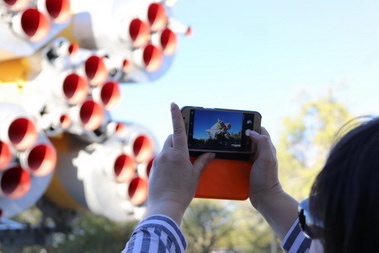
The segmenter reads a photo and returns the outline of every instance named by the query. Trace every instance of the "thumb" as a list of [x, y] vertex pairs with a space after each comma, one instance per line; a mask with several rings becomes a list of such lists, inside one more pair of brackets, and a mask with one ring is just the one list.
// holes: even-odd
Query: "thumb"
[[199, 177], [204, 169], [208, 164], [211, 161], [215, 158], [215, 154], [213, 153], [205, 153], [198, 157], [193, 164], [193, 165], [195, 172], [197, 175]]

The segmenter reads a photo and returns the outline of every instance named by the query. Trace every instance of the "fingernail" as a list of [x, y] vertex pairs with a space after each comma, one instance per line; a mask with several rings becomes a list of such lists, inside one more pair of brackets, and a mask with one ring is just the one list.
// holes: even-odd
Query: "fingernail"
[[250, 136], [254, 137], [259, 135], [259, 133], [253, 130], [251, 131], [250, 132]]

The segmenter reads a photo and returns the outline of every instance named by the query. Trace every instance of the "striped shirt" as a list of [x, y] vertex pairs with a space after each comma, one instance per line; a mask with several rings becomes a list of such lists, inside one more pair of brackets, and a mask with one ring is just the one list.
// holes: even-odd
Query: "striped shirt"
[[163, 215], [153, 215], [142, 221], [135, 229], [130, 239], [122, 253], [179, 253], [184, 252], [187, 247], [187, 243], [185, 238], [181, 230], [175, 221], [168, 217]]
[[[153, 215], [142, 221], [135, 229], [130, 239], [122, 253], [183, 253], [187, 247], [187, 243], [183, 233], [178, 225], [169, 217], [162, 215]], [[293, 225], [285, 237], [281, 245], [284, 251], [290, 253], [305, 253], [309, 252], [311, 240], [304, 236], [300, 229], [298, 219]]]
[[281, 246], [285, 252], [292, 253], [308, 253], [310, 248], [311, 240], [304, 235], [300, 228], [298, 219], [296, 220], [289, 231], [288, 231], [281, 244]]

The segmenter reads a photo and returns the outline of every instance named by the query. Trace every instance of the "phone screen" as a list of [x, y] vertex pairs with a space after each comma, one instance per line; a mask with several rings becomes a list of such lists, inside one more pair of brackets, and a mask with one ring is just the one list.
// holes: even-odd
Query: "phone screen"
[[191, 109], [190, 114], [190, 118], [188, 127], [188, 146], [190, 150], [201, 151], [232, 153], [244, 153], [246, 154], [251, 153], [251, 141], [248, 135], [248, 131], [255, 129], [254, 124], [254, 113], [247, 113], [236, 111]]

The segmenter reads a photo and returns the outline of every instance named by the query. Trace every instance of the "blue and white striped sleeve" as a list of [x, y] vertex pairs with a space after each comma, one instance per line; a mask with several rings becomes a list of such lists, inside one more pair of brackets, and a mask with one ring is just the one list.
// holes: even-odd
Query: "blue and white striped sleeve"
[[177, 224], [172, 219], [167, 216], [161, 215], [154, 215], [147, 218], [140, 223], [135, 229], [131, 237], [122, 253], [180, 253], [184, 252], [187, 247], [187, 243], [185, 238], [181, 230]]
[[310, 248], [311, 240], [304, 235], [300, 228], [298, 219], [294, 223], [283, 240], [281, 246], [284, 251], [288, 253], [308, 253]]

